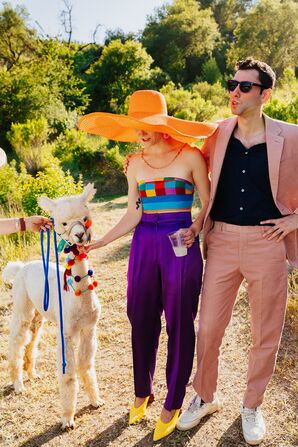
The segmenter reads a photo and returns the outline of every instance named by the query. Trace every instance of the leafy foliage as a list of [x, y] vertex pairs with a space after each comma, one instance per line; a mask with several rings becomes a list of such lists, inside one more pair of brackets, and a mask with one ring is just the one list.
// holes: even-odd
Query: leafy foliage
[[40, 214], [41, 210], [38, 206], [37, 201], [37, 197], [44, 195], [53, 198], [60, 196], [80, 193], [83, 190], [81, 178], [76, 183], [69, 173], [63, 171], [60, 167], [53, 165], [40, 172], [34, 177], [29, 174], [22, 163], [20, 172], [17, 171], [15, 162], [12, 163], [0, 170], [0, 205], [8, 210], [13, 209], [23, 210], [27, 215]]
[[235, 40], [228, 52], [228, 59], [230, 66], [233, 66], [238, 59], [246, 57], [251, 54], [257, 59], [264, 60], [275, 69], [278, 75], [281, 75], [284, 69], [289, 66], [294, 67], [298, 59], [298, 3], [292, 0], [260, 0], [247, 14], [244, 18], [240, 18], [234, 32]]
[[175, 83], [192, 82], [198, 73], [200, 72], [201, 60], [210, 56], [215, 47], [217, 42], [220, 37], [217, 26], [210, 9], [201, 10], [195, 0], [174, 0], [172, 4], [169, 4], [157, 10], [156, 14], [150, 17], [143, 32], [142, 41], [149, 53], [154, 58], [154, 63], [165, 71]]
[[99, 60], [92, 65], [89, 71], [88, 88], [92, 99], [91, 110], [109, 111], [120, 113], [125, 111], [125, 100], [133, 91], [146, 87], [146, 82], [150, 81], [151, 74], [150, 67], [153, 61], [142, 46], [140, 42], [132, 41], [127, 41], [123, 43], [119, 40], [112, 40], [109, 45], [105, 47]]

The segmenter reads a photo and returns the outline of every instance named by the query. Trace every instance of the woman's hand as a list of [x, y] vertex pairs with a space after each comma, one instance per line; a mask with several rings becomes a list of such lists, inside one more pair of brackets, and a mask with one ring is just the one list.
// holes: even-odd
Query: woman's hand
[[183, 237], [183, 241], [186, 247], [189, 248], [193, 245], [194, 241], [195, 241], [196, 235], [194, 228], [190, 227], [188, 228], [183, 228], [179, 230], [182, 233]]
[[83, 245], [78, 247], [80, 253], [86, 253], [90, 252], [90, 251], [95, 249], [100, 248], [106, 245], [103, 240], [102, 238], [98, 240], [90, 243], [90, 244]]

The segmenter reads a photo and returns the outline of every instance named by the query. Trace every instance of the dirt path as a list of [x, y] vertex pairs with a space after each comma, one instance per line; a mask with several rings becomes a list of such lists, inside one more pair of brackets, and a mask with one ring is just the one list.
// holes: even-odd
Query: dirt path
[[[61, 431], [59, 422], [60, 412], [55, 362], [56, 330], [54, 325], [46, 323], [40, 345], [40, 352], [37, 366], [41, 379], [34, 382], [25, 381], [26, 390], [22, 396], [15, 395], [10, 386], [7, 368], [7, 343], [11, 309], [9, 292], [1, 289], [0, 308], [0, 443], [6, 447], [18, 446], [27, 447], [43, 446], [76, 447], [145, 447], [153, 445], [199, 447], [238, 447], [246, 445], [241, 436], [239, 407], [245, 384], [247, 357], [250, 341], [247, 296], [243, 286], [236, 302], [233, 319], [227, 331], [222, 349], [220, 372], [219, 394], [224, 403], [224, 409], [219, 413], [203, 420], [197, 428], [185, 433], [176, 432], [159, 444], [153, 444], [152, 435], [155, 423], [161, 409], [166, 390], [165, 377], [165, 363], [166, 341], [164, 330], [161, 339], [155, 381], [156, 400], [148, 410], [146, 419], [135, 426], [127, 427], [127, 414], [133, 398], [133, 384], [129, 326], [126, 315], [126, 269], [131, 237], [127, 236], [100, 251], [92, 252], [90, 263], [100, 279], [100, 298], [103, 310], [98, 329], [100, 345], [97, 354], [97, 373], [101, 395], [105, 402], [104, 406], [94, 411], [88, 404], [84, 391], [81, 386], [78, 400], [75, 430], [65, 433]], [[287, 320], [279, 354], [276, 374], [269, 387], [263, 409], [268, 428], [268, 435], [262, 446], [267, 447], [287, 447], [295, 445], [295, 398], [294, 386], [298, 379], [294, 360], [297, 355], [297, 342]], [[125, 210], [126, 204], [124, 197], [113, 201], [92, 204], [95, 234], [100, 235], [121, 217]], [[192, 388], [190, 384], [185, 401], [186, 405], [192, 394]]]

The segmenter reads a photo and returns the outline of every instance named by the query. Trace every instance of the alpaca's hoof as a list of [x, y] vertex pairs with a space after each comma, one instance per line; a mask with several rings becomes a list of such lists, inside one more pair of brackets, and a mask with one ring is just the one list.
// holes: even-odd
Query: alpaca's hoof
[[14, 389], [16, 394], [19, 394], [23, 392], [24, 390], [24, 386], [22, 381], [18, 380], [17, 380], [13, 382]]
[[30, 371], [27, 372], [28, 376], [29, 379], [32, 380], [39, 380], [41, 378], [39, 374], [35, 371], [37, 370], [31, 370], [33, 371], [28, 372]]
[[95, 400], [90, 402], [92, 406], [92, 407], [96, 408], [100, 408], [99, 407], [104, 405], [105, 403], [105, 401], [103, 399], [99, 398]]
[[63, 430], [67, 430], [74, 429], [75, 427], [75, 423], [73, 418], [69, 418], [63, 417], [62, 420], [62, 428]]

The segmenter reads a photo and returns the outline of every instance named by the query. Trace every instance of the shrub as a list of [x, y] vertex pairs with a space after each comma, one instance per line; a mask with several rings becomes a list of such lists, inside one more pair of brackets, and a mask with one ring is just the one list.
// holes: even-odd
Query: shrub
[[52, 162], [53, 162], [52, 151], [51, 145], [47, 144], [48, 132], [49, 132], [47, 120], [44, 117], [39, 119], [35, 119], [29, 120], [25, 123], [13, 123], [9, 132], [7, 132], [7, 137], [13, 148], [21, 161], [24, 162], [28, 171], [35, 173], [39, 170], [44, 168]]
[[24, 211], [26, 215], [40, 214], [41, 210], [37, 203], [37, 197], [44, 195], [53, 198], [64, 195], [70, 195], [82, 192], [82, 180], [80, 179], [76, 182], [68, 172], [65, 173], [59, 166], [55, 165], [48, 167], [43, 171], [38, 172], [36, 177], [31, 176], [27, 171], [23, 163], [20, 167], [20, 173], [16, 169], [15, 161], [11, 164], [0, 170], [0, 204], [8, 215], [14, 210]]

